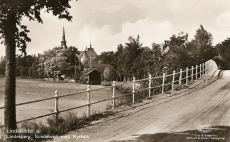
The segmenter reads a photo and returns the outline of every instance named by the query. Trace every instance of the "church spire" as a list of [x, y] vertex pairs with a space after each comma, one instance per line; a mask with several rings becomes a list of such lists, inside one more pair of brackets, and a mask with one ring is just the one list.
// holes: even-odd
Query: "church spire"
[[63, 26], [63, 33], [62, 40], [65, 41], [65, 30]]
[[65, 37], [65, 30], [63, 25], [63, 35], [62, 36], [61, 47], [67, 48]]

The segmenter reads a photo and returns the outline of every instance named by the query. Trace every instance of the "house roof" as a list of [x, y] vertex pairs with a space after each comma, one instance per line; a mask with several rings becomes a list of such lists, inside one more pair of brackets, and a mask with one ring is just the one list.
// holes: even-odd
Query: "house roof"
[[84, 51], [79, 51], [80, 53], [80, 57], [79, 55], [80, 58], [84, 57], [85, 58], [89, 58], [91, 54], [91, 57], [96, 57], [97, 55], [97, 54], [94, 50], [94, 48], [90, 47], [91, 48], [86, 48], [86, 50]]
[[81, 56], [81, 58], [85, 58], [83, 59], [89, 58], [89, 57], [86, 52], [86, 50]]
[[[101, 73], [103, 73], [105, 68], [110, 67], [112, 66], [109, 64], [93, 64], [91, 65], [92, 69], [95, 69]], [[86, 64], [84, 65], [85, 69], [88, 69], [86, 70], [90, 69], [90, 65], [89, 64]]]
[[88, 48], [87, 47], [86, 53], [89, 58], [91, 54], [91, 57], [96, 57], [97, 55], [97, 54], [94, 50], [94, 48], [90, 48], [92, 47]]
[[96, 69], [90, 69], [86, 71], [84, 75], [86, 76], [93, 72], [94, 71], [100, 72]]
[[169, 46], [166, 46], [164, 50], [162, 51], [162, 55], [167, 54], [169, 52], [170, 48]]

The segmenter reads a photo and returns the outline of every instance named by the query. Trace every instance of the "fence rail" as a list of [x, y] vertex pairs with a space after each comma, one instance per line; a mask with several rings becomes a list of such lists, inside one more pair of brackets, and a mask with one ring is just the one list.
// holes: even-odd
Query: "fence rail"
[[[205, 63], [198, 65], [195, 66], [195, 69], [192, 65], [190, 69], [188, 67], [183, 71], [181, 68], [179, 72], [172, 71], [174, 72], [171, 74], [165, 74], [164, 72], [162, 76], [153, 77], [150, 73], [148, 78], [137, 80], [136, 81], [134, 76], [132, 82], [132, 88], [131, 92], [126, 93], [122, 95], [116, 96], [115, 95], [115, 91], [116, 83], [117, 82], [113, 81], [112, 86], [112, 94], [111, 98], [101, 100], [93, 102], [90, 101], [91, 96], [91, 92], [94, 91], [102, 89], [102, 88], [95, 89], [91, 90], [89, 85], [88, 84], [86, 90], [70, 94], [68, 94], [60, 96], [58, 95], [58, 91], [55, 91], [55, 95], [52, 97], [33, 101], [16, 104], [16, 106], [24, 105], [43, 101], [54, 99], [55, 103], [54, 110], [54, 112], [31, 118], [16, 122], [19, 123], [25, 121], [33, 120], [38, 118], [47, 117], [45, 116], [55, 115], [57, 121], [60, 113], [84, 107], [87, 107], [86, 113], [88, 118], [90, 115], [90, 111], [91, 105], [103, 102], [110, 100], [112, 100], [112, 109], [116, 108], [115, 103], [115, 99], [118, 98], [123, 97], [127, 95], [132, 95], [132, 103], [135, 103], [135, 94], [139, 92], [148, 90], [148, 98], [152, 97], [153, 93], [153, 89], [157, 88], [161, 88], [161, 92], [162, 94], [166, 91], [165, 87], [171, 85], [171, 90], [175, 90], [175, 84], [177, 84], [181, 85], [183, 81], [186, 85], [187, 85], [190, 80], [191, 83], [195, 79], [201, 78], [205, 73], [209, 71], [211, 66], [207, 68], [205, 68]], [[81, 93], [86, 93], [87, 97], [87, 103], [84, 105], [74, 107], [66, 109], [60, 110], [58, 109], [59, 105], [58, 106], [59, 98], [75, 95], [79, 94]], [[142, 82], [146, 81], [148, 85], [147, 86], [146, 88], [137, 88], [136, 82], [137, 83]], [[161, 79], [162, 83], [157, 85], [153, 85], [155, 79], [156, 81], [157, 79]], [[0, 107], [0, 109], [4, 109], [4, 107]], [[0, 126], [0, 128], [3, 127], [5, 126]], [[105, 88], [109, 88], [107, 87], [102, 87]]]

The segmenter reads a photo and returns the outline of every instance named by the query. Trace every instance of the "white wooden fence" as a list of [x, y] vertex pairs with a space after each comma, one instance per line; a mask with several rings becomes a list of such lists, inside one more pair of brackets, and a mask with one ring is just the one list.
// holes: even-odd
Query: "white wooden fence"
[[[106, 99], [93, 102], [92, 103], [90, 99], [91, 97], [91, 92], [99, 89], [90, 90], [90, 85], [87, 85], [87, 87], [85, 91], [78, 92], [76, 93], [59, 96], [58, 91], [55, 91], [54, 97], [47, 98], [33, 101], [16, 104], [16, 106], [24, 105], [33, 103], [38, 102], [54, 99], [55, 103], [54, 110], [54, 112], [31, 118], [16, 122], [19, 123], [25, 121], [33, 120], [38, 118], [47, 117], [45, 116], [55, 115], [57, 121], [60, 113], [84, 107], [87, 107], [86, 113], [88, 118], [90, 115], [90, 111], [91, 105], [99, 103], [110, 100], [112, 100], [112, 109], [116, 108], [115, 103], [115, 99], [121, 97], [123, 97], [127, 95], [132, 95], [132, 103], [136, 103], [135, 102], [136, 93], [143, 91], [147, 91], [148, 89], [148, 98], [152, 97], [153, 93], [152, 90], [156, 88], [161, 88], [162, 95], [165, 91], [165, 87], [171, 85], [171, 90], [174, 90], [175, 86], [175, 84], [181, 85], [183, 81], [187, 85], [189, 81], [191, 82], [195, 80], [196, 79], [200, 78], [208, 71], [211, 66], [210, 67], [205, 69], [205, 63], [202, 64], [198, 66], [197, 64], [194, 68], [193, 65], [189, 70], [188, 66], [185, 70], [180, 69], [179, 73], [174, 71], [173, 72], [172, 74], [165, 74], [164, 72], [162, 76], [153, 77], [150, 73], [148, 78], [143, 79], [139, 80], [135, 80], [134, 76], [132, 82], [132, 91], [118, 96], [115, 95], [116, 86], [116, 82], [114, 80], [112, 83], [112, 91], [111, 98]], [[75, 95], [81, 93], [86, 93], [87, 97], [87, 103], [84, 105], [79, 106], [61, 110], [57, 109], [59, 108], [59, 98], [64, 97]], [[148, 83], [148, 87], [144, 88], [137, 88], [137, 84], [144, 81]], [[157, 85], [153, 85], [153, 80], [157, 80], [156, 79], [161, 80], [162, 84]], [[171, 76], [172, 80], [167, 79], [167, 81], [166, 82], [166, 78], [170, 78]], [[4, 107], [0, 107], [0, 109], [4, 109]], [[4, 127], [5, 126], [0, 126], [0, 127]], [[175, 79], [178, 78], [178, 80]]]

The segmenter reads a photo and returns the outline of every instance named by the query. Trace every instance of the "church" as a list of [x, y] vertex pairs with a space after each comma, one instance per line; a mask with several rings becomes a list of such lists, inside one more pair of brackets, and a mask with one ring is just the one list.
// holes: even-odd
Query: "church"
[[[102, 79], [102, 75], [106, 67], [111, 66], [107, 64], [101, 64], [101, 62], [99, 62], [95, 61], [95, 60], [98, 55], [92, 46], [91, 42], [90, 41], [90, 46], [83, 51], [79, 51], [80, 53], [81, 54], [76, 54], [75, 63], [75, 67], [68, 67], [65, 71], [65, 73], [72, 74], [73, 70], [75, 70], [75, 77], [76, 75], [76, 69], [79, 70], [80, 70], [81, 75], [80, 79], [82, 83], [95, 84], [100, 84]], [[63, 33], [62, 37], [61, 46], [63, 49], [67, 49], [68, 48], [67, 43], [65, 37], [65, 30], [63, 26]], [[77, 57], [80, 62], [79, 61], [76, 65], [76, 59]], [[81, 67], [83, 67], [84, 68], [82, 72]]]
[[61, 47], [66, 48], [67, 48], [65, 37], [65, 30], [63, 26], [63, 35], [62, 36]]
[[[93, 49], [91, 44], [90, 42], [90, 47], [88, 48], [86, 47], [85, 51], [79, 51], [80, 53], [80, 55], [76, 55], [81, 63], [83, 65], [87, 65], [98, 64], [93, 60], [99, 55], [94, 51], [94, 47]], [[67, 47], [68, 49], [67, 44], [65, 37], [65, 30], [63, 26], [63, 32], [61, 44], [61, 47], [66, 49]]]

